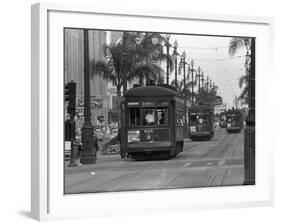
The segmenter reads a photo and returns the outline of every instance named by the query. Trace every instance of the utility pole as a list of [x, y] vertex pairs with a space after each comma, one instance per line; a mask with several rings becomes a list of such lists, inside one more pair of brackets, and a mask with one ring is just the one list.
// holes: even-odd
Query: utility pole
[[82, 129], [82, 139], [83, 149], [81, 153], [80, 163], [85, 164], [92, 164], [96, 163], [96, 149], [94, 146], [94, 136], [93, 127], [91, 122], [90, 99], [90, 79], [89, 58], [89, 51], [88, 34], [88, 30], [84, 28], [84, 123]]
[[[247, 48], [246, 62], [245, 64], [246, 68], [246, 72], [248, 72], [249, 81], [248, 92], [249, 112], [246, 121], [247, 126], [244, 132], [244, 139], [245, 137], [244, 146], [244, 172], [245, 174], [244, 185], [255, 185], [255, 38], [251, 38], [250, 46], [246, 46]], [[248, 54], [250, 50], [250, 55]]]

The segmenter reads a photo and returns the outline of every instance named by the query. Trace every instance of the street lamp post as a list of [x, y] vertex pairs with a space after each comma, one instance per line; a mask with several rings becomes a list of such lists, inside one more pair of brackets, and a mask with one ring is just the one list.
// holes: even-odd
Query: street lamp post
[[90, 100], [90, 81], [89, 60], [89, 51], [88, 34], [88, 30], [84, 28], [84, 123], [82, 129], [82, 134], [83, 152], [82, 150], [81, 155], [80, 162], [83, 164], [92, 164], [96, 163], [96, 150], [94, 144], [93, 127], [91, 121]]
[[215, 82], [210, 79], [210, 92], [211, 96], [210, 103], [212, 107], [213, 105], [213, 100], [214, 90], [214, 86], [215, 84], [213, 83]]
[[214, 81], [213, 80], [212, 93], [212, 104], [214, 108], [214, 103], [215, 99], [216, 95], [215, 97], [215, 86], [216, 86]]
[[177, 40], [175, 40], [174, 44], [173, 48], [174, 46], [173, 56], [172, 54], [173, 58], [174, 62], [175, 60], [175, 85], [176, 89], [178, 88], [177, 75], [177, 61], [178, 51], [177, 53], [178, 44]]
[[208, 103], [208, 99], [209, 89], [209, 76], [207, 76], [206, 79], [206, 84], [205, 82], [206, 88], [206, 100], [205, 98], [206, 102], [207, 103]]
[[205, 97], [203, 96], [205, 96], [204, 93], [204, 73], [202, 70], [201, 75], [201, 84], [202, 88], [200, 89], [202, 89], [201, 93], [202, 97], [201, 96], [203, 102]]
[[192, 73], [191, 77], [192, 79], [191, 80], [192, 84], [191, 82], [192, 86], [192, 97], [191, 95], [192, 101], [192, 105], [194, 105], [194, 82], [193, 78], [194, 80], [193, 76], [194, 68], [193, 69], [194, 63], [193, 59], [192, 61], [191, 59], [191, 75]]
[[[124, 32], [123, 35], [123, 43], [125, 51], [125, 53], [124, 51], [122, 55], [123, 67], [124, 65], [124, 61], [127, 55], [128, 39], [128, 33]], [[123, 69], [122, 77], [123, 81], [123, 96], [124, 94], [127, 90], [127, 73], [126, 69]]]
[[167, 63], [166, 64], [166, 81], [169, 86], [169, 68], [170, 70], [169, 65], [169, 53], [170, 55], [169, 50], [171, 46], [171, 45], [169, 41], [170, 37], [170, 34], [166, 34], [166, 38], [164, 46], [165, 44], [166, 48], [166, 52], [167, 50], [166, 54], [167, 52], [166, 59]]
[[[186, 71], [185, 67], [186, 63], [185, 59], [186, 57], [186, 52], [184, 51], [181, 58], [181, 63], [183, 67], [183, 77], [184, 91], [183, 89], [184, 97], [184, 134], [186, 137], [187, 133], [187, 102], [186, 85]], [[190, 72], [190, 65], [188, 68], [188, 72]]]
[[199, 82], [198, 85], [198, 93], [200, 98], [200, 81], [201, 73], [201, 69], [199, 65], [198, 69], [198, 73], [196, 74], [196, 78], [197, 78]]

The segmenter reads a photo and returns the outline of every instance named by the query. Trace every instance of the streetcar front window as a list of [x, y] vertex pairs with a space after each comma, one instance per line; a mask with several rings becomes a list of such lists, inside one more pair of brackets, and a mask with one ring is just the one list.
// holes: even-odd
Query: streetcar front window
[[194, 114], [196, 113], [192, 114], [191, 113], [190, 120], [191, 125], [192, 125], [208, 124], [209, 122], [209, 114]]
[[229, 123], [236, 122], [240, 122], [241, 118], [239, 115], [231, 114], [233, 115], [228, 115], [227, 118], [227, 122]]
[[143, 125], [154, 125], [156, 124], [155, 119], [155, 112], [154, 108], [145, 108], [147, 109], [142, 109]]
[[156, 110], [156, 114], [157, 124], [159, 125], [164, 124], [168, 124], [168, 108], [157, 108]]
[[140, 125], [140, 109], [138, 108], [129, 108], [129, 125], [132, 126]]

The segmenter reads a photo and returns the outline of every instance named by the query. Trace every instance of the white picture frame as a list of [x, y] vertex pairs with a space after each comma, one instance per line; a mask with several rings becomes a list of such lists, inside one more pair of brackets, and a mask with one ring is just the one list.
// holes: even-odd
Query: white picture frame
[[[256, 17], [221, 15], [181, 12], [153, 11], [96, 8], [91, 6], [85, 6], [43, 3], [39, 3], [32, 6], [32, 131], [31, 212], [33, 218], [39, 220], [45, 220], [67, 218], [96, 217], [159, 212], [180, 211], [195, 209], [256, 206], [263, 205], [271, 205], [273, 201], [273, 149], [269, 133], [265, 133], [270, 123], [265, 121], [265, 117], [272, 121], [266, 109], [268, 104], [266, 96], [262, 94], [262, 89], [270, 89], [270, 81], [262, 75], [266, 73], [272, 74], [269, 57], [273, 57], [273, 19]], [[135, 30], [150, 29], [154, 31], [185, 32], [188, 25], [190, 33], [224, 35], [257, 36], [256, 101], [257, 120], [256, 131], [256, 186], [244, 186], [213, 188], [185, 189], [158, 191], [150, 191], [70, 195], [63, 195], [63, 153], [57, 154], [58, 150], [63, 150], [63, 138], [61, 117], [55, 117], [58, 111], [62, 116], [63, 91], [62, 87], [63, 73], [62, 67], [63, 55], [62, 47], [63, 37], [63, 27], [95, 28], [132, 30], [132, 23]], [[121, 208], [129, 204], [126, 210]]]

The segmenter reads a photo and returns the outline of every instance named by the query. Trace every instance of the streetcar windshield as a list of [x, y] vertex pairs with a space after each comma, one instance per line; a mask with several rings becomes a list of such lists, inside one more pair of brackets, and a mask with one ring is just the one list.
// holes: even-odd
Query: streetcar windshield
[[209, 114], [201, 114], [191, 113], [190, 120], [191, 125], [209, 124], [207, 123], [209, 123]]
[[155, 112], [154, 108], [144, 108], [146, 109], [142, 109], [143, 125], [154, 125], [156, 124], [155, 119]]
[[168, 108], [157, 108], [156, 110], [156, 114], [157, 124], [159, 125], [164, 124], [168, 124]]
[[239, 115], [234, 114], [231, 114], [227, 115], [227, 123], [238, 122], [240, 122], [241, 118]]
[[142, 124], [145, 125], [163, 125], [168, 124], [168, 108], [143, 108], [141, 109], [142, 117]]

